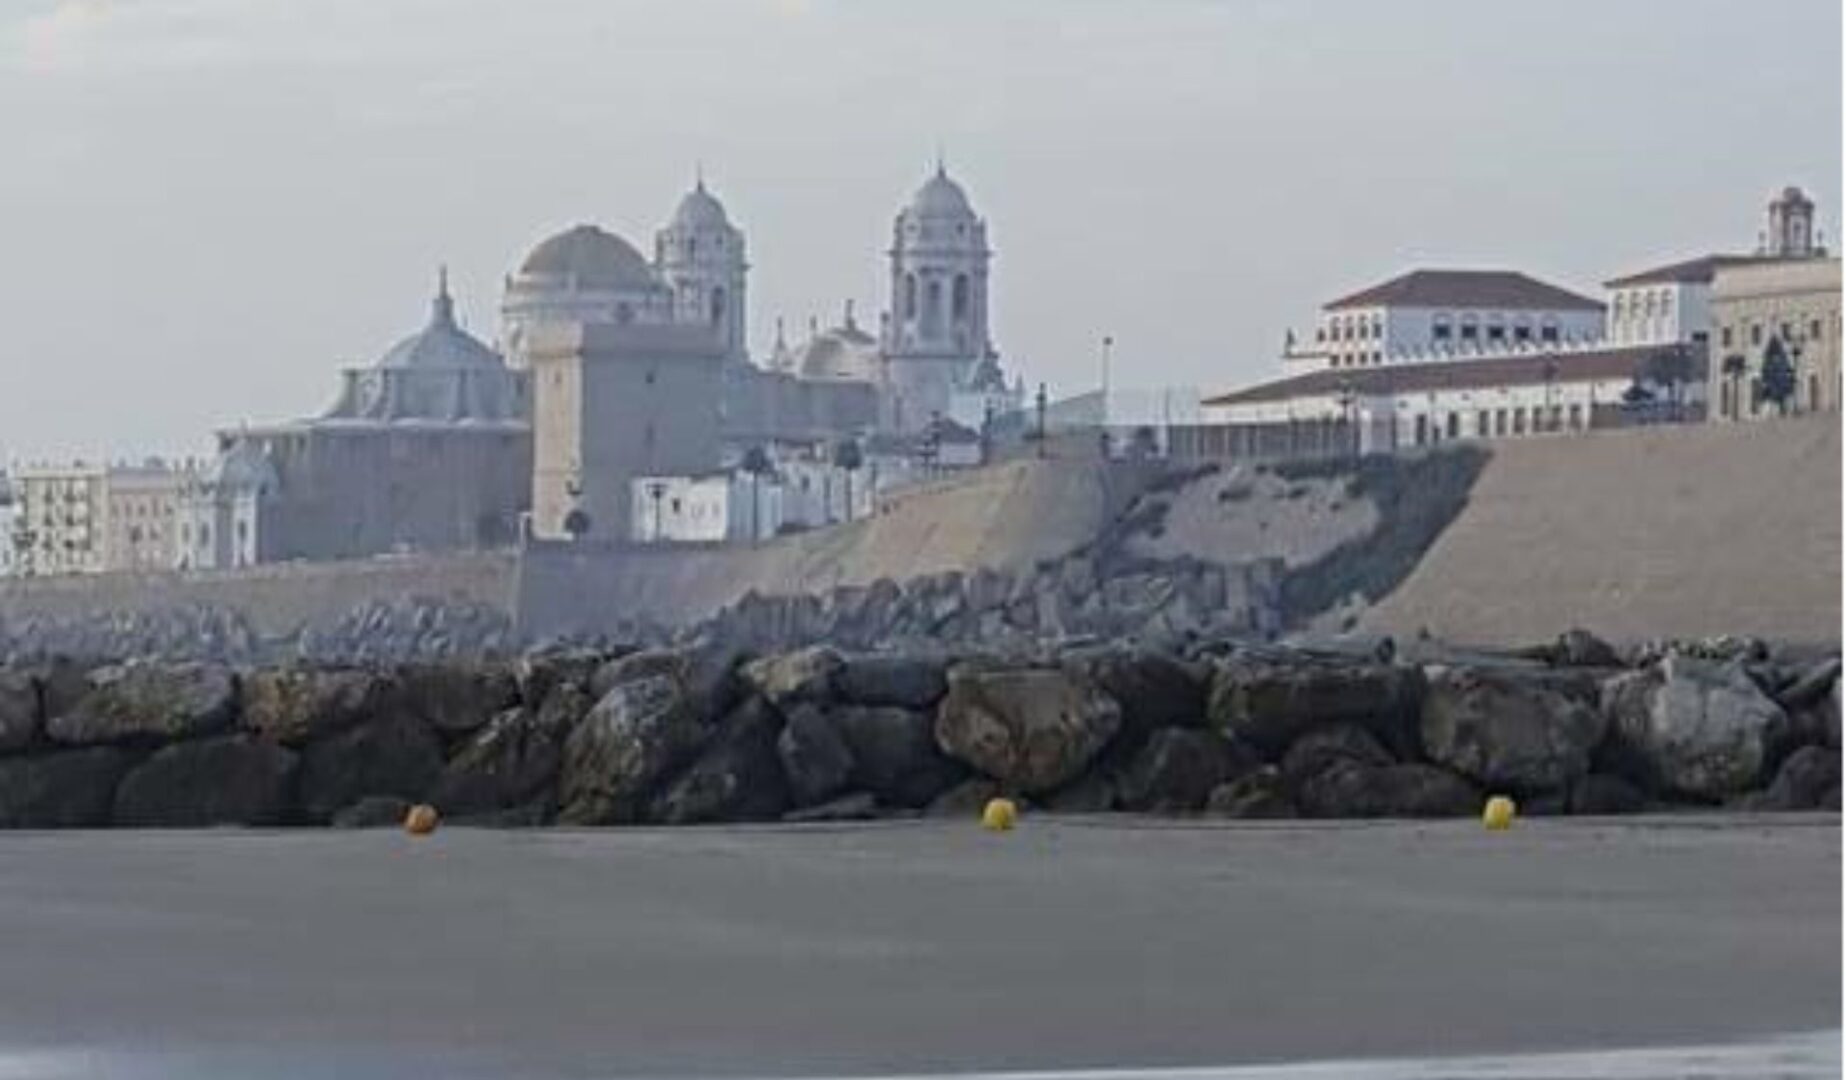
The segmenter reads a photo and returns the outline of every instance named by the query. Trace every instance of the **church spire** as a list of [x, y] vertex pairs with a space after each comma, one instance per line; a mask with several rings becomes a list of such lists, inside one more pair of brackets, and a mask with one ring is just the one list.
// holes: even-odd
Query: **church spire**
[[446, 264], [440, 264], [438, 272], [438, 291], [432, 303], [432, 323], [453, 324], [454, 320], [453, 301], [449, 291], [448, 272]]

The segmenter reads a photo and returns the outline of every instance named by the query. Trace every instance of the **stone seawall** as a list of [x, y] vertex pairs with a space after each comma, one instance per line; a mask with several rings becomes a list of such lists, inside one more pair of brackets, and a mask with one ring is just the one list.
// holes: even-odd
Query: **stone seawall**
[[1513, 795], [1526, 813], [1620, 813], [1652, 808], [1838, 809], [1840, 802], [1840, 658], [1778, 654], [1756, 643], [1721, 640], [1624, 655], [1586, 634], [1517, 655], [1398, 654], [1387, 640], [1364, 652], [1310, 651], [1203, 638], [1173, 649], [1104, 642], [1043, 645], [1008, 653], [980, 649], [844, 652], [824, 647], [758, 654], [709, 641], [670, 648], [551, 651], [502, 662], [234, 668], [222, 664], [137, 662], [88, 668], [65, 661], [0, 668], [0, 827], [397, 824], [412, 803], [432, 803], [448, 821], [500, 825], [818, 821], [927, 813], [972, 815], [988, 798], [1006, 794], [1030, 808], [1256, 817], [1418, 817], [1478, 814], [1489, 795]]

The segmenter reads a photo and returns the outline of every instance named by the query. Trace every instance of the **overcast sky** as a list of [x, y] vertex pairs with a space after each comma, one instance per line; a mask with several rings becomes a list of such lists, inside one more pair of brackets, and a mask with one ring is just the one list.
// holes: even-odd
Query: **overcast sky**
[[926, 175], [939, 145], [991, 228], [995, 340], [1011, 368], [1063, 392], [1094, 384], [1100, 336], [1117, 338], [1116, 381], [1229, 387], [1268, 375], [1285, 328], [1307, 324], [1319, 302], [1415, 266], [1516, 268], [1581, 290], [1657, 261], [1754, 246], [1768, 195], [1788, 182], [1815, 193], [1829, 241], [1838, 231], [1841, 179], [1839, 0], [1484, 3], [1474, 0], [266, 0], [0, 0], [0, 457], [204, 451], [214, 427], [314, 414], [332, 401], [339, 367], [368, 361], [423, 321], [438, 262], [447, 262], [469, 328], [491, 339], [501, 278], [539, 238], [578, 221], [601, 222], [646, 250], [700, 163], [749, 239], [753, 350], [765, 354], [777, 316], [834, 319], [846, 297], [878, 312], [891, 217]]

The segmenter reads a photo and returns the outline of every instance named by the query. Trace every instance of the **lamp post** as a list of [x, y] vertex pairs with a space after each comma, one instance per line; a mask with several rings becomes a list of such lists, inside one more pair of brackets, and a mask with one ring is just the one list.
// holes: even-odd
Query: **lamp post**
[[1038, 387], [1035, 400], [1037, 423], [1037, 456], [1042, 459], [1046, 457], [1046, 441], [1047, 437], [1046, 422], [1047, 405], [1048, 401], [1046, 384], [1041, 382]]
[[666, 483], [657, 479], [649, 482], [647, 486], [648, 492], [653, 503], [654, 519], [653, 539], [657, 544], [661, 540], [663, 531], [661, 503], [666, 490]]

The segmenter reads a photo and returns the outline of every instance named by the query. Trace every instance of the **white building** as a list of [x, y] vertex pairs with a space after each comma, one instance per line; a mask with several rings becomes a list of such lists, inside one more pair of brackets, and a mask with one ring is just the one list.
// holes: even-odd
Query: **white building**
[[640, 543], [732, 543], [766, 539], [784, 533], [835, 524], [870, 515], [879, 478], [869, 466], [850, 471], [826, 461], [794, 459], [776, 462], [771, 470], [754, 478], [740, 466], [692, 476], [646, 476], [631, 483], [631, 540]]
[[[1578, 432], [1638, 414], [1655, 419], [1691, 419], [1703, 414], [1707, 368], [1702, 347], [1688, 346], [1673, 350], [1650, 347], [1564, 349], [1488, 358], [1313, 371], [1209, 399], [1202, 404], [1202, 425], [1188, 433], [1183, 456], [1235, 456], [1245, 448], [1237, 440], [1345, 423], [1355, 452], [1380, 452], [1459, 439], [1496, 439]], [[1676, 366], [1658, 359], [1669, 354], [1679, 358]]]
[[181, 493], [189, 480], [186, 470], [155, 460], [136, 465], [75, 463], [26, 465], [16, 471], [13, 484], [12, 570], [21, 575], [167, 570], [177, 563]]
[[1416, 270], [1325, 304], [1310, 345], [1302, 346], [1290, 333], [1282, 359], [1285, 376], [1326, 368], [1348, 369], [1443, 358], [1488, 355], [1531, 346], [1561, 346], [1596, 341], [1603, 333], [1604, 311], [1602, 303], [1514, 271]]
[[18, 553], [16, 549], [19, 505], [15, 497], [12, 482], [4, 473], [0, 473], [0, 578], [13, 576], [16, 572]]
[[178, 524], [178, 546], [173, 566], [183, 570], [227, 569], [253, 565], [262, 560], [266, 532], [276, 527], [276, 501], [280, 480], [271, 462], [253, 440], [236, 440], [204, 471], [189, 478], [181, 494]]

